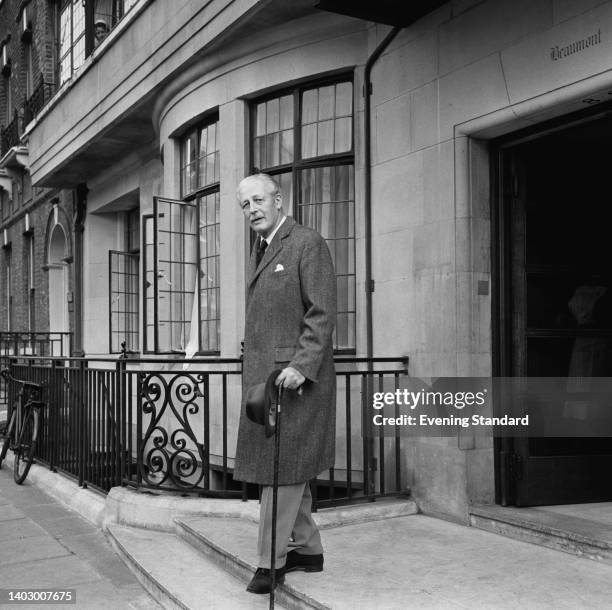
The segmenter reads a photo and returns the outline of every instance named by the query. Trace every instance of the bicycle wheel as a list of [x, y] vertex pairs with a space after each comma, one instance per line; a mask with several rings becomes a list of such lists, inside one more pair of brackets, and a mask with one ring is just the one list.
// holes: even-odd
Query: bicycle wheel
[[5, 457], [11, 444], [11, 441], [13, 436], [16, 423], [17, 413], [16, 409], [12, 412], [11, 418], [6, 430], [5, 436], [0, 453], [0, 468]]
[[34, 459], [38, 430], [38, 412], [34, 409], [30, 409], [24, 420], [15, 449], [14, 474], [14, 479], [17, 484], [22, 484], [27, 476]]

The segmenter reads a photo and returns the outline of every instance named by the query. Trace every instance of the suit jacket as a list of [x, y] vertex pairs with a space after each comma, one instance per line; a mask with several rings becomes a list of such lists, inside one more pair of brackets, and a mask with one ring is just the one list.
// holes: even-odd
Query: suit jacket
[[329, 250], [323, 238], [315, 231], [298, 224], [291, 218], [287, 218], [269, 245], [259, 266], [255, 268], [255, 247], [251, 255], [248, 276], [243, 372], [243, 396], [238, 435], [234, 479], [272, 486], [274, 437], [266, 438], [263, 426], [251, 422], [245, 415], [245, 399], [248, 388], [264, 381], [275, 368], [293, 367], [306, 377], [301, 397], [296, 391], [284, 391], [282, 403], [279, 484], [284, 485], [305, 482], [333, 465], [335, 442], [335, 400], [336, 384], [333, 357], [332, 333], [336, 317], [336, 279]]

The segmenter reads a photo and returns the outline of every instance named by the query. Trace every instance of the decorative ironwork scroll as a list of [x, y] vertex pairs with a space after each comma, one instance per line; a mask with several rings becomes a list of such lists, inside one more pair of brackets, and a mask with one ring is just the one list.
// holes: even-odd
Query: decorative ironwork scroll
[[208, 447], [201, 440], [203, 436], [196, 428], [198, 416], [204, 429], [207, 413], [207, 403], [204, 390], [205, 378], [202, 374], [183, 374], [155, 372], [141, 372], [139, 376], [140, 409], [139, 417], [142, 417], [142, 431], [139, 435], [137, 457], [139, 473], [145, 485], [154, 488], [192, 491], [198, 488], [208, 489], [209, 484], [208, 461]]

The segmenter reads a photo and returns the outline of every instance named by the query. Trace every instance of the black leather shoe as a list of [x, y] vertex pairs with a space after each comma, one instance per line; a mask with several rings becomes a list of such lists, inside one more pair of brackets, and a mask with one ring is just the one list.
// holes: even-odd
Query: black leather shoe
[[298, 553], [296, 550], [293, 550], [289, 552], [288, 551], [285, 568], [285, 572], [290, 572], [300, 570], [307, 572], [319, 572], [323, 571], [323, 563], [324, 561], [323, 554], [307, 555]]
[[[252, 593], [259, 594], [270, 593], [272, 581], [270, 569], [262, 568], [257, 568], [255, 574], [248, 585], [246, 590]], [[275, 570], [276, 576], [276, 585], [284, 584], [285, 576], [285, 567], [283, 567]]]

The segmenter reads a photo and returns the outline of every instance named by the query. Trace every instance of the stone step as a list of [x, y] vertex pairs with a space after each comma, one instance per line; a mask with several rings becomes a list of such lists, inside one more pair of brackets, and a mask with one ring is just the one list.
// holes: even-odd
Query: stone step
[[[269, 596], [248, 594], [245, 590], [245, 585], [213, 561], [173, 534], [112, 524], [107, 525], [107, 534], [112, 546], [148, 592], [165, 608], [187, 610], [224, 610], [228, 609], [247, 610], [269, 607]], [[279, 599], [278, 608], [284, 607]]]
[[418, 507], [415, 501], [407, 498], [396, 498], [390, 497], [378, 499], [374, 502], [368, 502], [319, 510], [312, 515], [319, 529], [326, 529], [361, 523], [364, 523], [418, 514]]
[[536, 508], [525, 508], [505, 507], [494, 505], [473, 506], [470, 510], [470, 524], [480, 529], [525, 542], [535, 544], [612, 565], [612, 527], [595, 521], [557, 513]]
[[[232, 574], [244, 582], [249, 582], [257, 566], [256, 549], [258, 526], [254, 520], [225, 515], [183, 516], [175, 520], [177, 534]], [[372, 522], [407, 517], [418, 513], [418, 508], [414, 500], [390, 498], [367, 503], [321, 510], [314, 514], [314, 519], [321, 530], [340, 529], [345, 526], [366, 525]], [[308, 609], [324, 610], [329, 608], [333, 605], [325, 600], [330, 588], [335, 588], [339, 577], [325, 569], [324, 573], [308, 574], [298, 572], [287, 575], [285, 583], [277, 589], [277, 597], [287, 608], [303, 610]], [[347, 591], [347, 599], [351, 598], [351, 591]]]
[[[256, 570], [257, 564], [255, 554], [258, 526], [254, 523], [236, 518], [202, 517], [176, 520], [178, 535], [224, 569], [247, 584]], [[283, 606], [292, 610], [305, 610], [309, 609], [328, 610], [331, 606], [314, 598], [303, 587], [292, 584], [293, 574], [288, 574], [283, 585], [277, 587], [276, 598]]]

